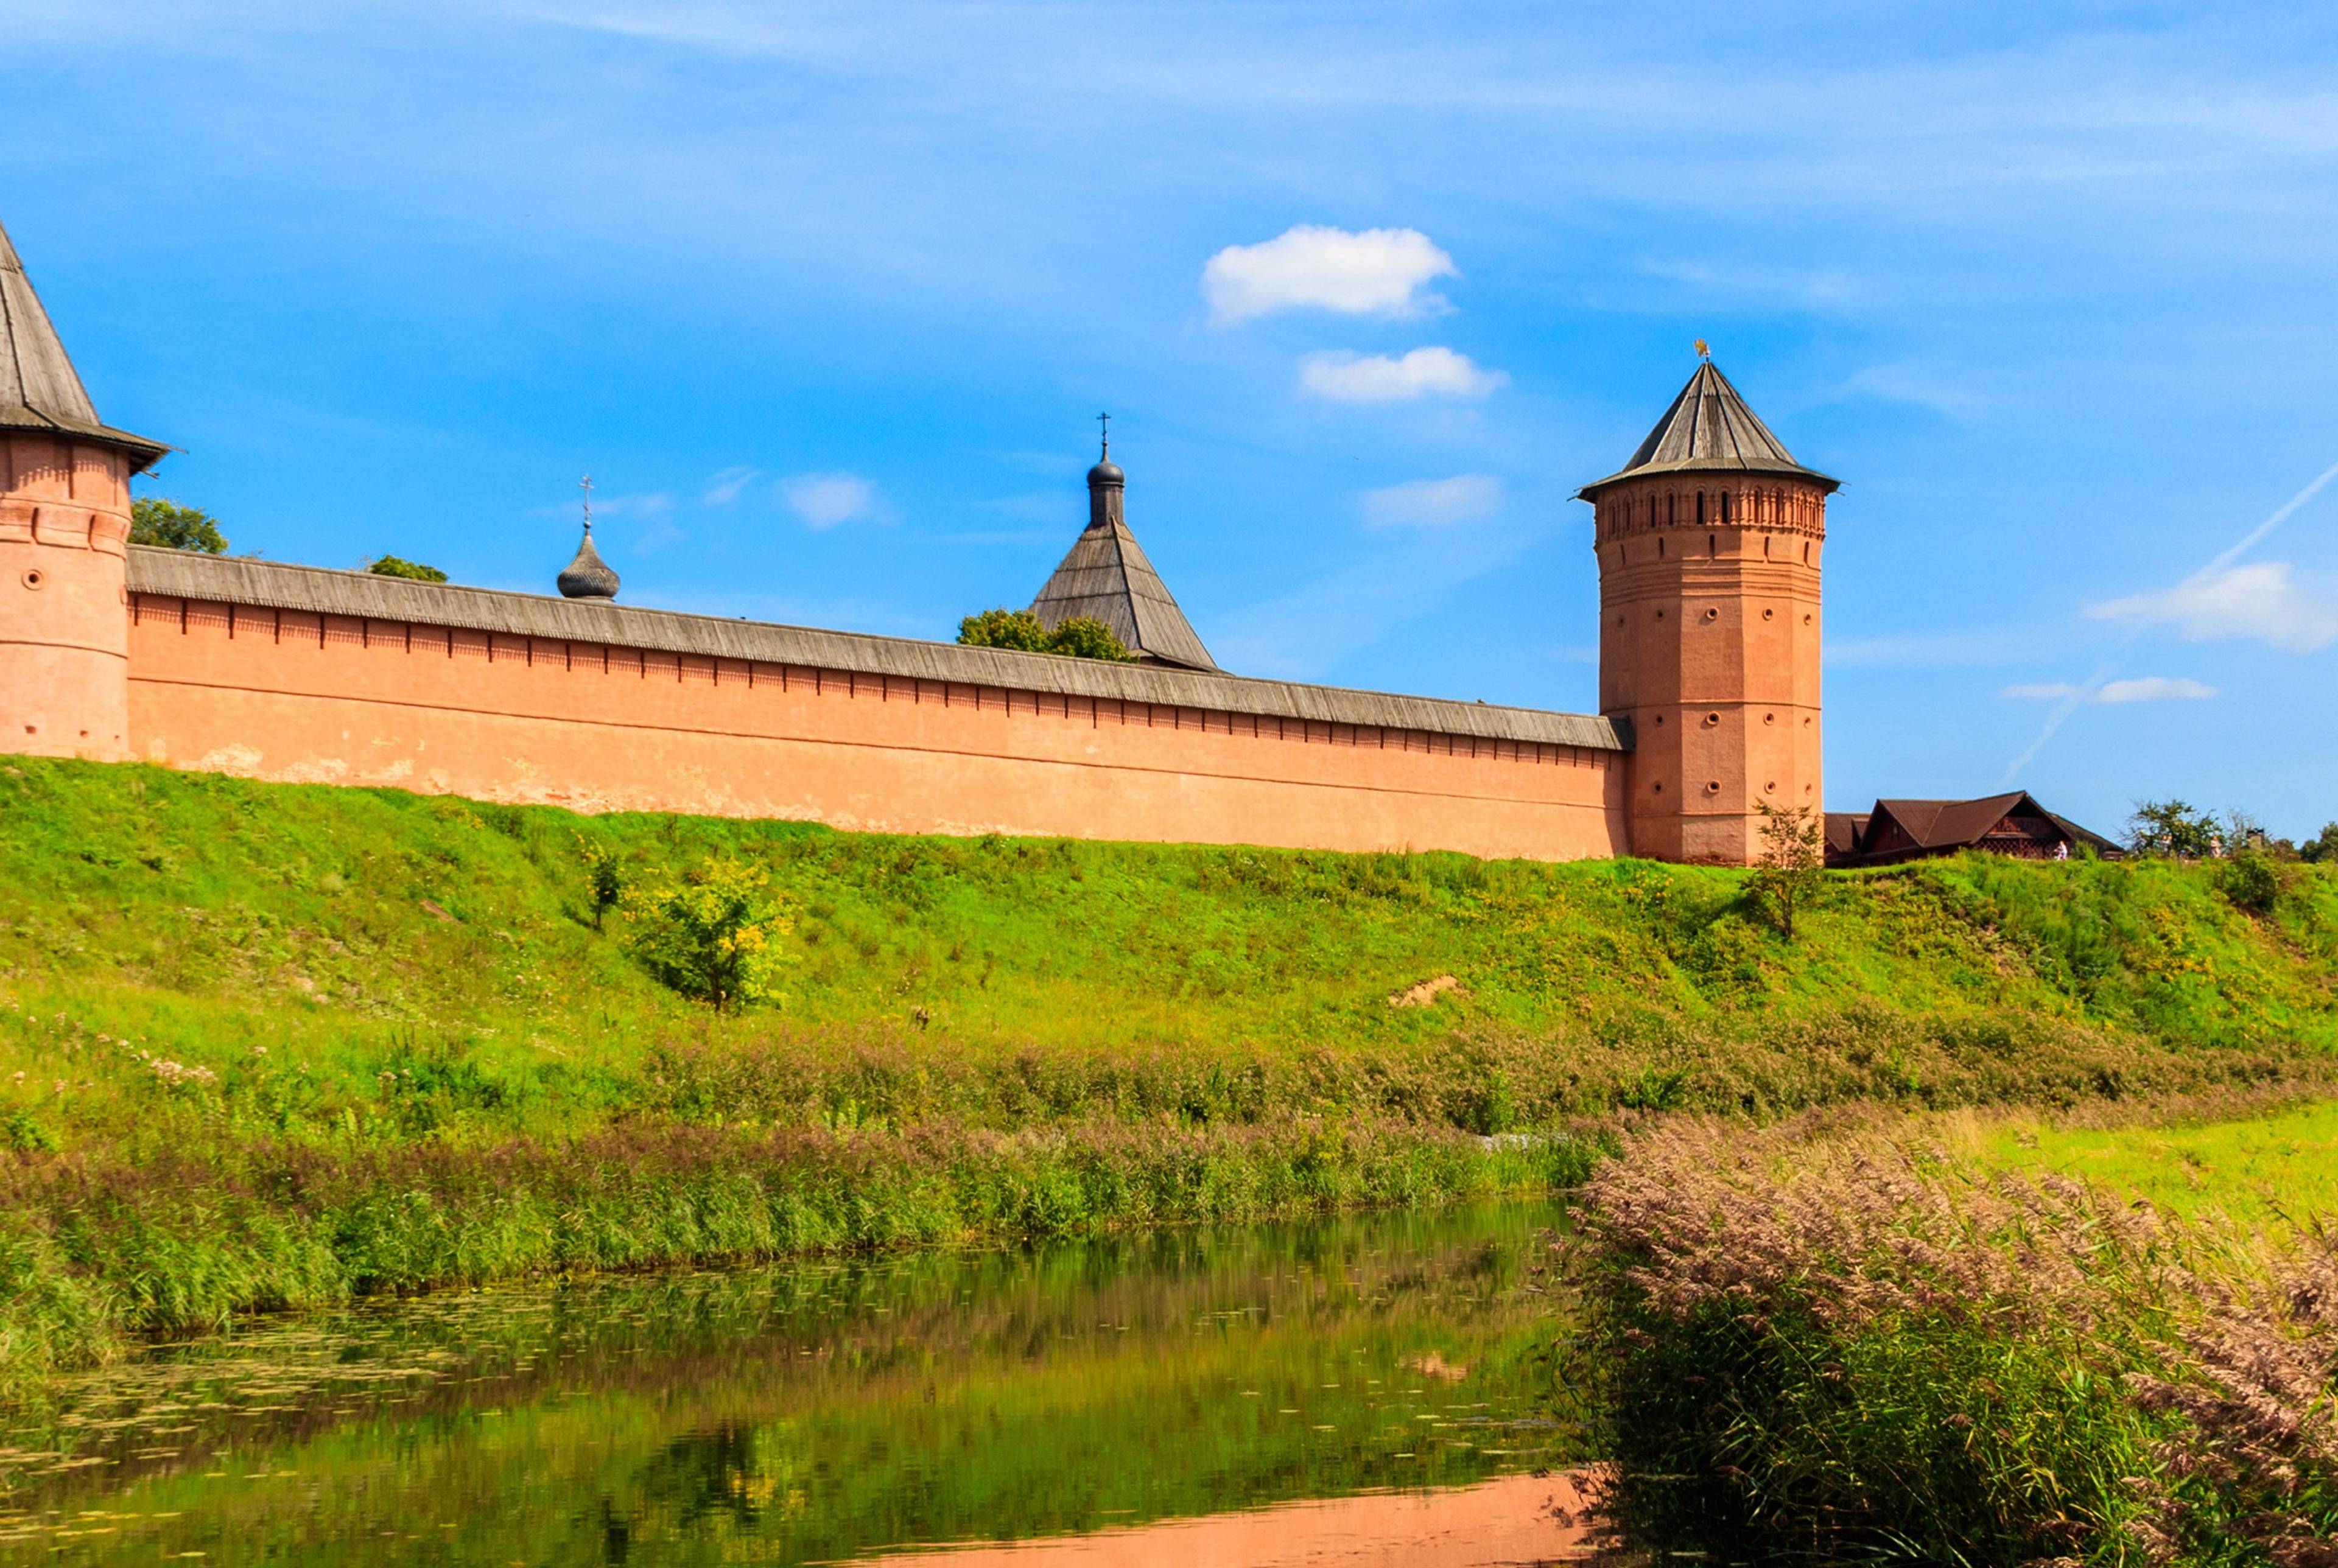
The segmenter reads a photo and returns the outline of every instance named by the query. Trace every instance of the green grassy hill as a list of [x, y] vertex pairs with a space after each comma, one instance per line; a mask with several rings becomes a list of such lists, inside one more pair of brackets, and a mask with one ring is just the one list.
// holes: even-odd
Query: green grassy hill
[[[546, 1268], [633, 1265], [1367, 1202], [1424, 1201], [1579, 1172], [1590, 1118], [1679, 1105], [1761, 1112], [1859, 1096], [1933, 1105], [2073, 1100], [2324, 1076], [2338, 1040], [2338, 875], [2300, 867], [2272, 916], [2248, 916], [2220, 897], [2212, 867], [1965, 859], [1832, 880], [1790, 946], [1746, 907], [1742, 874], [1626, 862], [1561, 866], [1232, 848], [852, 836], [801, 825], [519, 809], [381, 791], [265, 785], [149, 769], [18, 760], [0, 766], [0, 1361], [18, 1371], [103, 1352], [126, 1331], [208, 1324], [241, 1309]], [[722, 1017], [662, 987], [588, 913], [586, 845], [647, 883], [722, 854], [767, 867], [796, 917], [785, 1000]], [[1459, 983], [1420, 1006], [1390, 998], [1448, 975]], [[1563, 1128], [1577, 1136], [1485, 1142], [1484, 1135]]]

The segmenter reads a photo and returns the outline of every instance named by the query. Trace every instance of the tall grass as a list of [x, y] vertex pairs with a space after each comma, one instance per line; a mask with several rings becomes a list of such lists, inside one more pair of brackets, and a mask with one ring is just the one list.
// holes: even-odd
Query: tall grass
[[2328, 1564], [2338, 1557], [2338, 1239], [2314, 1228], [2275, 1248], [2220, 1222], [2173, 1220], [2150, 1207], [2050, 1174], [2035, 1181], [1950, 1161], [1936, 1145], [1871, 1120], [1843, 1129], [1680, 1122], [1637, 1138], [1584, 1192], [1582, 1244], [1615, 1469], [1606, 1503], [1620, 1524], [1657, 1546], [1775, 1561], [2037, 1562]]

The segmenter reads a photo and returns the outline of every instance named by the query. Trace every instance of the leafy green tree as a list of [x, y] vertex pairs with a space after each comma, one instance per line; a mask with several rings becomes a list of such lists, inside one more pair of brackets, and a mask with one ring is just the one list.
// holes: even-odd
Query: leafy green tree
[[781, 945], [793, 929], [762, 868], [727, 857], [709, 856], [677, 882], [624, 890], [619, 907], [634, 953], [663, 982], [683, 994], [711, 1003], [719, 1012], [776, 996], [779, 973], [795, 959]]
[[384, 555], [368, 563], [366, 570], [374, 574], [428, 583], [444, 583], [448, 581], [447, 573], [437, 568], [391, 555]]
[[1103, 622], [1088, 617], [1072, 617], [1050, 631], [1033, 612], [996, 608], [961, 621], [958, 641], [962, 644], [1117, 662], [1135, 662], [1136, 657]]
[[2338, 864], [2338, 821], [2325, 824], [2317, 837], [2304, 841], [2296, 848], [2300, 859], [2311, 862]]
[[1035, 652], [1048, 652], [1049, 632], [1034, 612], [996, 608], [962, 619], [957, 642], [964, 645], [996, 648]]
[[2218, 822], [2211, 814], [2179, 799], [2141, 801], [2136, 808], [2128, 824], [2129, 848], [2137, 855], [2197, 858], [2220, 853], [2224, 841]]
[[162, 497], [142, 496], [133, 502], [130, 540], [133, 544], [218, 554], [226, 552], [229, 544], [214, 519], [201, 511]]
[[1810, 808], [1780, 809], [1764, 801], [1757, 803], [1761, 817], [1762, 855], [1748, 883], [1748, 895], [1788, 942], [1794, 940], [1796, 916], [1815, 896], [1823, 880], [1822, 820]]
[[1046, 651], [1067, 656], [1113, 662], [1134, 662], [1137, 658], [1102, 621], [1087, 617], [1075, 617], [1065, 620], [1054, 630]]

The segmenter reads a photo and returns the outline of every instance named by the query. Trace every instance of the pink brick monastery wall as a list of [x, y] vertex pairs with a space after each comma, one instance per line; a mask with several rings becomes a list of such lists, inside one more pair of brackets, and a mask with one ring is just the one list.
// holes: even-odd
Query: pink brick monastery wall
[[1450, 849], [1488, 858], [1578, 858], [1624, 853], [1626, 758], [1616, 752], [1265, 718], [502, 636], [445, 627], [350, 620], [133, 594], [129, 648], [131, 754], [173, 766], [280, 780], [383, 785], [508, 802], [820, 820], [843, 829], [1233, 843], [1349, 850]]

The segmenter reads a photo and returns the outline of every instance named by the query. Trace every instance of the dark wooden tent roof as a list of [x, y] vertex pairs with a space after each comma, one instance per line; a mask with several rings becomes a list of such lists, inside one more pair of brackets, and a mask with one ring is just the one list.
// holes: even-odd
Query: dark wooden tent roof
[[143, 469], [170, 449], [163, 444], [106, 426], [101, 419], [29, 280], [4, 226], [0, 228], [0, 429], [25, 429], [84, 436], [119, 448], [131, 456], [134, 467]]
[[1751, 408], [1726, 377], [1709, 360], [1703, 360], [1674, 402], [1622, 469], [1581, 489], [1579, 498], [1592, 500], [1600, 490], [1625, 479], [1670, 472], [1746, 472], [1790, 475], [1816, 483], [1831, 493], [1840, 483], [1798, 463]]
[[1102, 622], [1145, 662], [1205, 671], [1218, 667], [1127, 525], [1125, 508], [1125, 474], [1111, 458], [1108, 448], [1089, 473], [1090, 521], [1029, 607], [1050, 630], [1067, 620], [1084, 616]]

